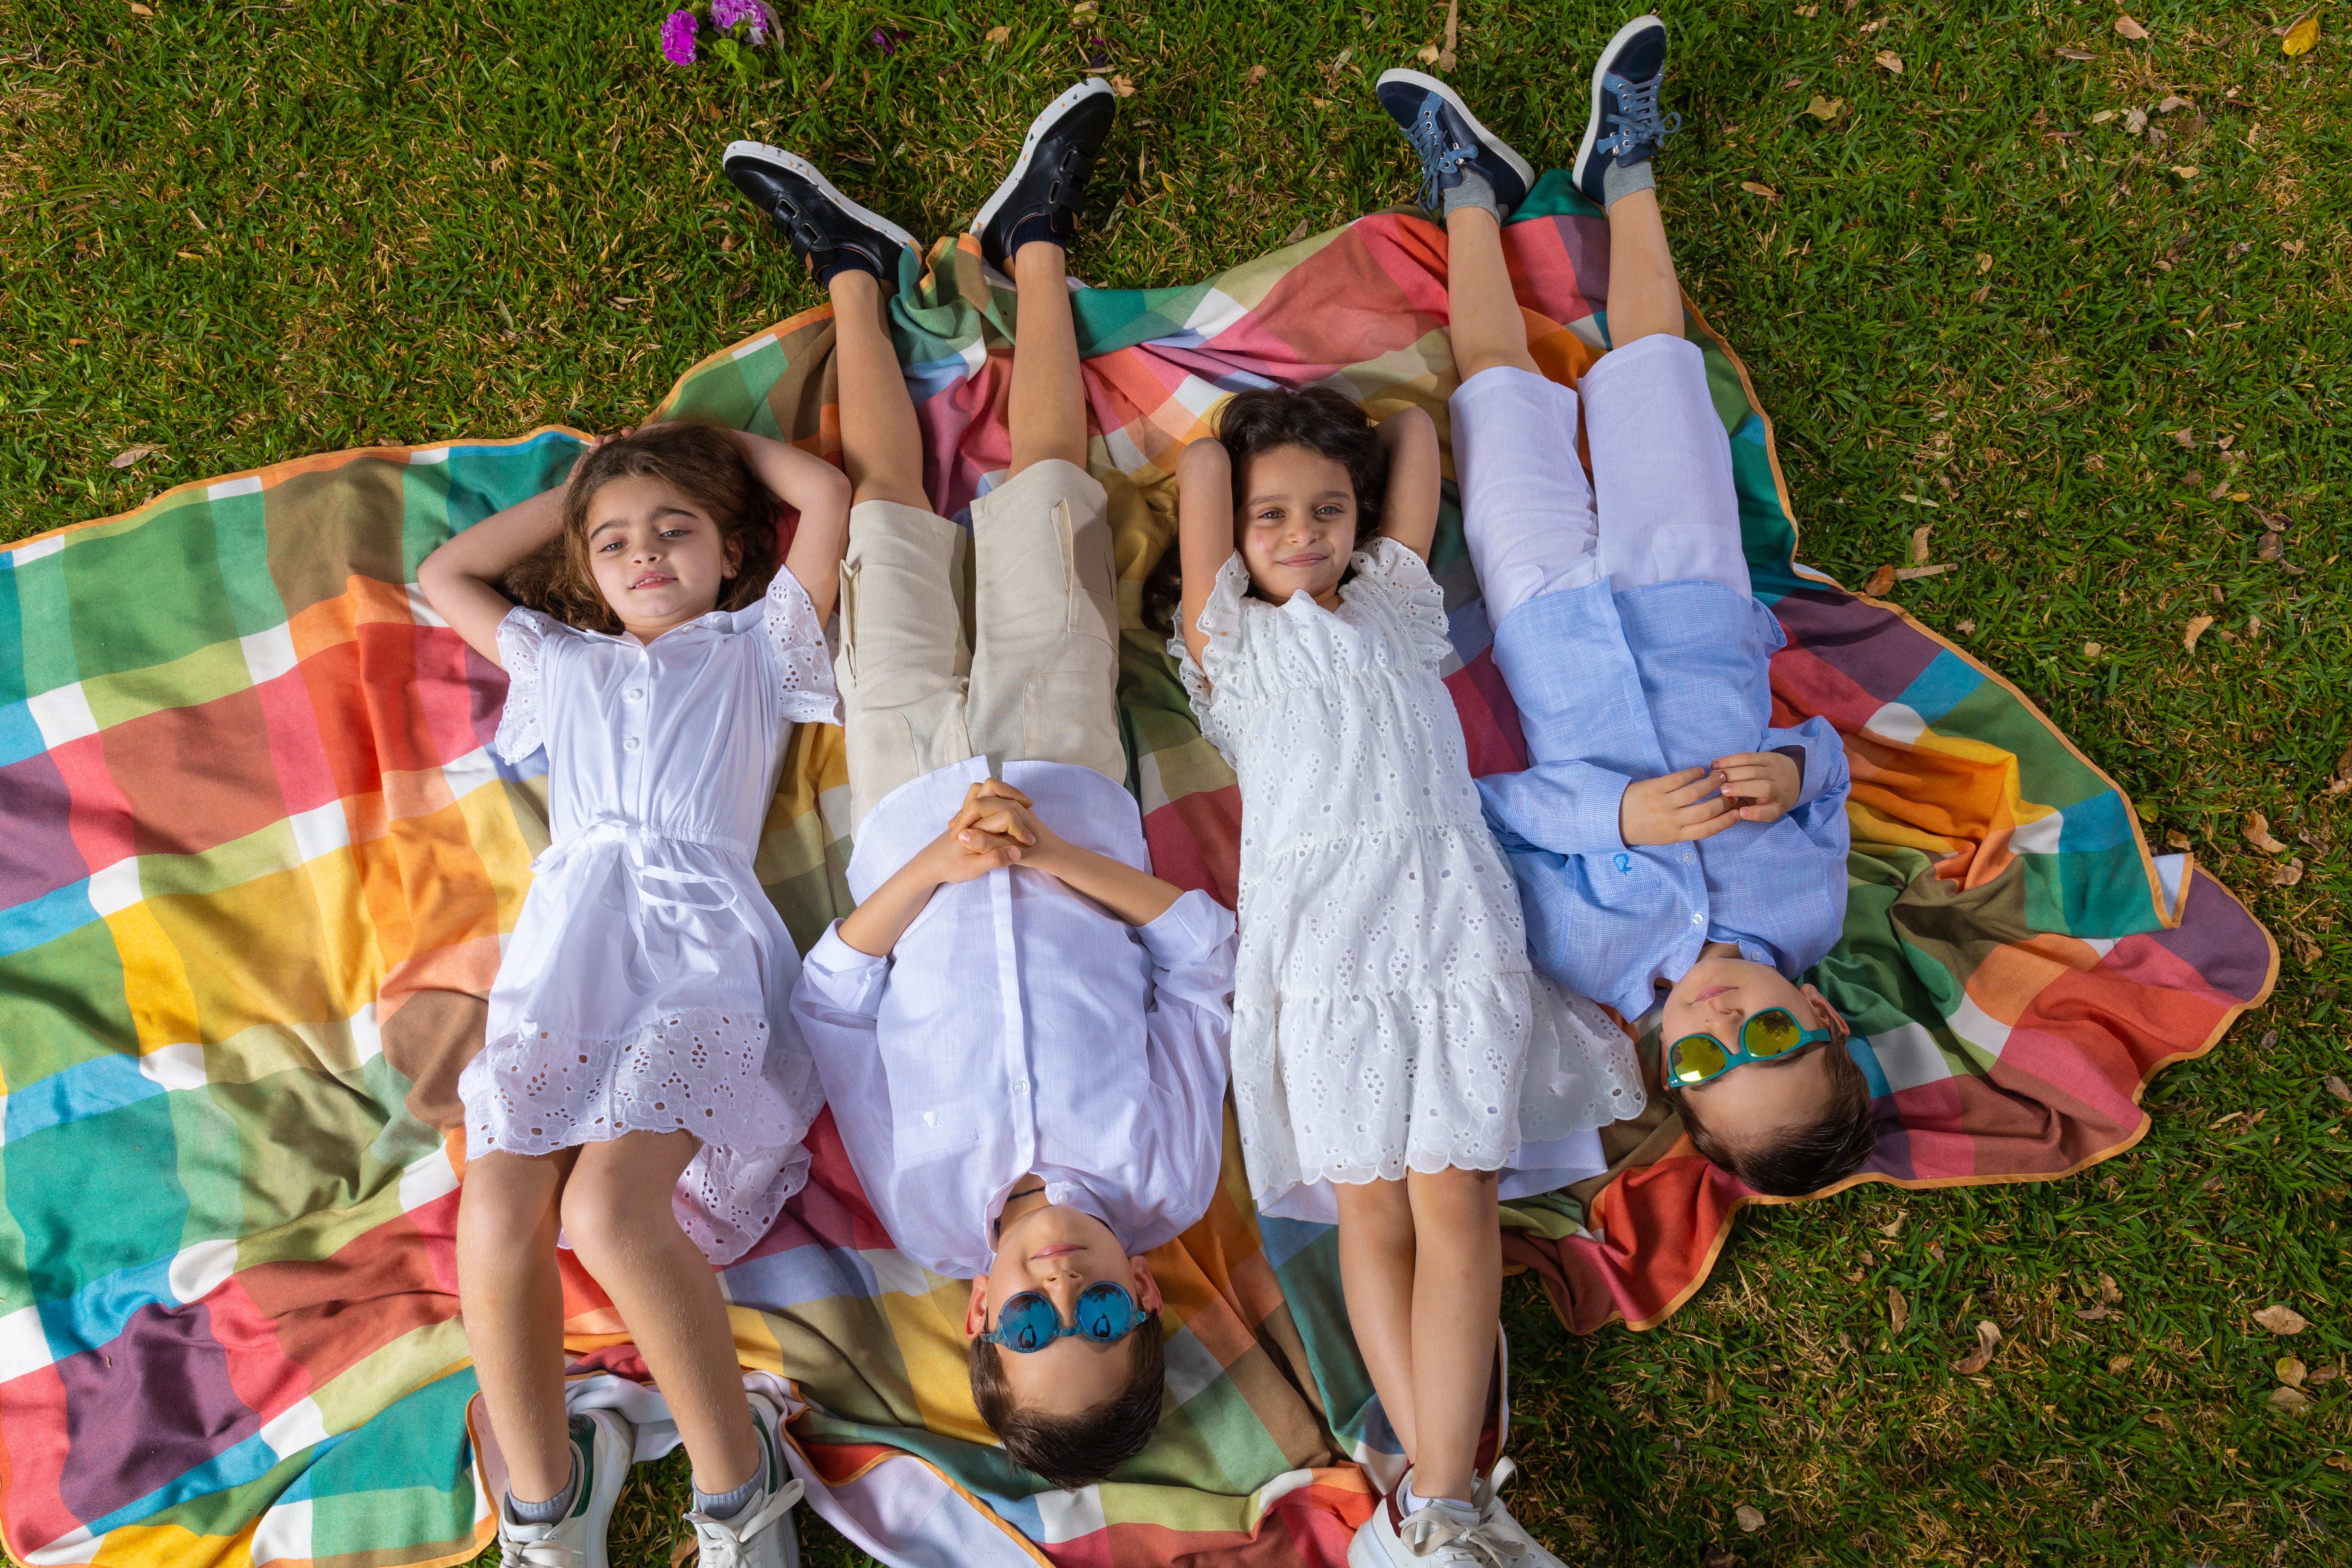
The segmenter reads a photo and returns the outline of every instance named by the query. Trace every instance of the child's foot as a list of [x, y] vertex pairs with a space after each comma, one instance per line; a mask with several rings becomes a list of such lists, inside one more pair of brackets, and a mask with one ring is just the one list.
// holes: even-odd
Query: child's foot
[[[1500, 218], [1524, 201], [1536, 178], [1531, 164], [1480, 123], [1449, 86], [1435, 78], [1410, 69], [1390, 69], [1376, 79], [1376, 97], [1420, 155], [1424, 180], [1419, 197], [1424, 209], [1451, 211], [1465, 204], [1485, 206]], [[1487, 200], [1476, 200], [1481, 184]]]
[[795, 1532], [788, 1514], [803, 1495], [803, 1482], [790, 1476], [777, 1432], [782, 1413], [765, 1395], [749, 1395], [761, 1450], [761, 1464], [750, 1499], [720, 1519], [698, 1510], [684, 1516], [696, 1533], [698, 1568], [796, 1568], [799, 1562]]
[[1028, 130], [1018, 162], [972, 221], [970, 231], [980, 237], [984, 260], [1000, 271], [1009, 273], [1012, 258], [1023, 244], [1043, 239], [1066, 247], [1075, 236], [1091, 168], [1116, 115], [1116, 96], [1108, 82], [1097, 77], [1067, 89], [1034, 119]]
[[807, 261], [821, 285], [844, 268], [869, 272], [887, 285], [895, 281], [899, 249], [919, 249], [911, 234], [846, 198], [810, 163], [786, 151], [740, 140], [728, 146], [721, 163], [728, 177], [781, 231], [795, 256]]
[[1680, 115], [1661, 113], [1658, 103], [1667, 46], [1665, 25], [1655, 16], [1643, 16], [1622, 26], [1603, 49], [1591, 76], [1591, 114], [1572, 169], [1572, 177], [1581, 194], [1601, 206], [1633, 189], [1652, 188], [1654, 182], [1647, 165], [1667, 136], [1680, 128]]
[[504, 1568], [608, 1568], [606, 1540], [609, 1519], [628, 1475], [634, 1451], [634, 1428], [625, 1418], [611, 1410], [593, 1410], [571, 1416], [569, 1425], [575, 1468], [570, 1502], [560, 1518], [551, 1522], [529, 1523], [516, 1519], [512, 1496], [503, 1500], [498, 1513], [498, 1539]]

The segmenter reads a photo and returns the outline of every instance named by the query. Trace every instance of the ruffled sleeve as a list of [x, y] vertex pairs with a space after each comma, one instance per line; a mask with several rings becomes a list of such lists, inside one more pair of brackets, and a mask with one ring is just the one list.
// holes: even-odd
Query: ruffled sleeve
[[1372, 598], [1386, 611], [1400, 655], [1434, 669], [1454, 653], [1443, 590], [1435, 584], [1421, 556], [1393, 539], [1379, 538], [1355, 555], [1356, 576], [1344, 591], [1349, 596]]
[[541, 665], [544, 645], [555, 623], [545, 615], [518, 605], [500, 622], [495, 633], [500, 661], [509, 678], [508, 692], [492, 745], [498, 755], [510, 764], [519, 764], [544, 744]]
[[1250, 584], [1246, 567], [1237, 551], [1224, 562], [1196, 624], [1206, 638], [1201, 663], [1192, 658], [1181, 626], [1170, 639], [1169, 651], [1177, 663], [1186, 693], [1202, 732], [1231, 762], [1235, 754], [1234, 741], [1221, 714], [1220, 695], [1232, 696], [1231, 686], [1244, 669], [1242, 658], [1244, 600]]
[[778, 568], [763, 598], [763, 631], [768, 642], [782, 717], [788, 721], [839, 724], [842, 721], [831, 653], [826, 643], [824, 626], [806, 591], [789, 569]]

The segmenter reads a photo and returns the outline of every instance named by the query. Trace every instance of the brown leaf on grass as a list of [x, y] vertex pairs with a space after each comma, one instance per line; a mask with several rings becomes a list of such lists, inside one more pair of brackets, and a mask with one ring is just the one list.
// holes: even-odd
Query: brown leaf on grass
[[2117, 118], [2117, 111], [2113, 110], [2104, 110], [2092, 115], [2090, 122], [2095, 125], [2104, 124]]
[[1706, 1404], [1714, 1405], [1727, 1405], [1730, 1401], [1730, 1395], [1727, 1386], [1717, 1373], [1709, 1371], [1705, 1394]]
[[156, 14], [147, 5], [131, 1], [128, 7], [131, 15], [144, 17], [152, 17]]
[[2185, 834], [2178, 830], [2168, 830], [2165, 836], [2165, 844], [2168, 848], [2178, 851], [2186, 851], [2191, 847], [2191, 841]]
[[2195, 106], [2191, 100], [2177, 94], [2171, 94], [2161, 100], [2157, 107], [2157, 111], [2160, 114], [2170, 114], [2185, 109], [2191, 109]]
[[2135, 108], [2126, 114], [2125, 123], [2127, 134], [2139, 135], [2146, 128], [2147, 118], [2145, 110]]
[[1899, 1335], [1906, 1327], [1909, 1316], [1908, 1300], [1894, 1288], [1890, 1286], [1887, 1290], [1890, 1334]]
[[1897, 581], [1911, 581], [1942, 574], [1956, 569], [1956, 563], [1944, 563], [1936, 564], [1905, 567], [1896, 569], [1894, 575]]
[[1457, 63], [1458, 16], [1459, 0], [1448, 0], [1443, 44], [1435, 63], [1441, 72], [1451, 72]]
[[2308, 1320], [2294, 1310], [2284, 1305], [2273, 1304], [2252, 1314], [2255, 1323], [2275, 1334], [2290, 1336], [2302, 1332], [2308, 1325]]
[[1779, 200], [1779, 193], [1768, 185], [1753, 181], [1742, 181], [1740, 187], [1743, 191], [1771, 200]]
[[2095, 54], [2092, 50], [2068, 47], [2056, 49], [2058, 56], [2064, 58], [2079, 61], [2088, 61], [2095, 59]]
[[1878, 1228], [1879, 1234], [1890, 1239], [1898, 1237], [1906, 1223], [1906, 1215], [1899, 1212], [1891, 1222]]
[[1134, 96], [1137, 89], [1132, 80], [1123, 73], [1111, 76], [1110, 80], [1115, 96], [1122, 99]]
[[2119, 1375], [2129, 1369], [2133, 1363], [2134, 1358], [2127, 1354], [2112, 1357], [2107, 1364], [2107, 1371], [2112, 1375]]
[[1994, 265], [1994, 258], [1989, 253], [1978, 253], [1976, 270], [1979, 275], [1989, 272]]
[[2101, 1298], [2103, 1302], [2112, 1305], [2120, 1302], [2123, 1298], [2121, 1289], [2112, 1277], [2103, 1274], [2100, 1278]]
[[165, 449], [159, 445], [141, 444], [126, 447], [109, 459], [109, 466], [118, 469], [126, 468], [142, 460]]
[[[1740, 1561], [1737, 1553], [1722, 1548], [1710, 1548], [1703, 1558], [1702, 1568], [1739, 1568]], [[1800, 8], [1800, 15], [1806, 14], [1806, 8]]]
[[2266, 816], [2258, 811], [2249, 811], [2242, 825], [2242, 834], [2248, 843], [2265, 853], [2275, 855], [2284, 852], [2288, 847], [2271, 834]]
[[1976, 623], [1972, 620], [1963, 620], [1956, 624], [1955, 629], [1958, 634], [1965, 635], [1972, 633], [1976, 628]]
[[1308, 236], [1310, 226], [1308, 220], [1302, 218], [1298, 223], [1281, 242], [1284, 247], [1297, 244]]
[[2087, 641], [2083, 646], [2083, 657], [2095, 658], [2103, 653], [2104, 649], [2103, 645], [2095, 641]]
[[1751, 1505], [1743, 1503], [1735, 1509], [1735, 1516], [1742, 1531], [1751, 1534], [1762, 1531], [1767, 1525], [1766, 1516]]
[[2348, 1086], [2342, 1078], [2334, 1074], [2328, 1074], [2323, 1078], [2323, 1087], [2329, 1095], [2341, 1102], [2352, 1105], [2352, 1086]]
[[2298, 930], [2291, 930], [2290, 934], [2297, 960], [2306, 967], [2315, 966], [2323, 958], [2323, 951], [2317, 942], [2305, 933]]
[[2127, 14], [2118, 16], [2113, 23], [2114, 31], [2124, 38], [2134, 40], [2144, 40], [2149, 37], [2147, 30]]
[[1990, 1363], [2001, 1338], [2000, 1328], [1990, 1321], [1980, 1321], [1976, 1326], [1978, 1349], [1952, 1364], [1953, 1371], [1963, 1375], [1974, 1375], [1982, 1372]]
[[988, 30], [984, 36], [985, 41], [991, 45], [1001, 45], [1009, 40], [1011, 29], [1008, 26], [1001, 25]]
[[1798, 16], [1810, 18], [1818, 15], [1820, 8], [1818, 5], [1797, 6], [1794, 12]]
[[2270, 884], [2274, 887], [2291, 887], [2298, 885], [2305, 873], [2305, 865], [2298, 858], [2273, 866]]
[[1834, 121], [1844, 110], [1845, 101], [1842, 99], [1826, 99], [1816, 93], [1802, 112], [1825, 121]]
[[1968, 299], [1972, 305], [1981, 305], [1988, 300], [1992, 289], [1992, 284], [1987, 283], [1970, 293]]
[[2320, 29], [2319, 18], [2315, 12], [2288, 28], [2282, 41], [2282, 51], [2290, 57], [2300, 56], [2308, 52], [2315, 46]]
[[1865, 581], [1862, 590], [1864, 596], [1873, 597], [1883, 597], [1891, 588], [1895, 581], [1896, 570], [1892, 564], [1883, 564], [1874, 570]]
[[1933, 524], [1929, 523], [1914, 528], [1911, 538], [1912, 561], [1916, 563], [1926, 563], [1929, 559], [1929, 538]]
[[2273, 1391], [2267, 1402], [2271, 1409], [2281, 1414], [2299, 1415], [2308, 1408], [2310, 1402], [2308, 1397], [2297, 1389], [2283, 1386]]
[[1245, 87], [1254, 87], [1263, 80], [1268, 73], [1268, 68], [1260, 63], [1253, 66], [1245, 75], [1244, 83]]
[[2274, 1365], [2274, 1373], [2280, 1383], [2288, 1387], [2302, 1387], [2308, 1375], [2308, 1368], [2299, 1358], [2290, 1354], [2279, 1359]]
[[2172, 165], [2169, 172], [2185, 181], [2193, 180], [2199, 177], [2201, 172], [2200, 166], [2189, 165]]
[[2193, 449], [2196, 445], [2193, 426], [2173, 432], [2172, 437], [2176, 444], [2186, 449]]
[[2209, 615], [2194, 616], [2188, 622], [2184, 635], [2183, 645], [2186, 649], [2193, 651], [2203, 633], [2214, 624], [2214, 617]]
[[1931, 1242], [1928, 1246], [1927, 1250], [1931, 1259], [1940, 1267], [1945, 1261], [1946, 1258], [1945, 1253], [1939, 1243]]
[[1888, 49], [1878, 51], [1874, 57], [1874, 63], [1879, 68], [1895, 75], [1903, 74], [1905, 68], [1904, 62], [1897, 52]]
[[2077, 1319], [2086, 1321], [2096, 1321], [2120, 1315], [2108, 1306], [2101, 1304], [2074, 1310], [2074, 1314]]

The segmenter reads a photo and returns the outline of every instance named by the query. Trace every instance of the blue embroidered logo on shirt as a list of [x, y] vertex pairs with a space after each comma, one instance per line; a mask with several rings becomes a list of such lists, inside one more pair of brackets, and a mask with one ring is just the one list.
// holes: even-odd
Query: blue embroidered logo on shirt
[[1613, 863], [1617, 870], [1622, 874], [1630, 874], [1632, 869], [1632, 858], [1623, 852], [1613, 856]]

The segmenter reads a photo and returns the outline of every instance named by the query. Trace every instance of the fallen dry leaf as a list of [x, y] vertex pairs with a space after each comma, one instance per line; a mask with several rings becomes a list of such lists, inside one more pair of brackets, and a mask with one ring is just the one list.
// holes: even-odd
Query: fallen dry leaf
[[1769, 200], [1778, 200], [1779, 193], [1768, 185], [1752, 181], [1743, 181], [1740, 187], [1743, 191], [1764, 197]]
[[1890, 1285], [1887, 1291], [1890, 1334], [1901, 1334], [1908, 1322], [1909, 1311], [1907, 1299]]
[[2308, 1396], [2294, 1388], [2283, 1386], [2273, 1391], [2267, 1403], [2273, 1411], [2288, 1415], [2300, 1415], [2307, 1409], [2310, 1403]]
[[2209, 615], [2192, 617], [2187, 625], [2182, 644], [2186, 649], [2193, 651], [2200, 638], [2207, 629], [2214, 624], [2214, 617]]
[[1255, 87], [1268, 73], [1268, 68], [1261, 64], [1253, 66], [1245, 75], [1245, 86]]
[[986, 42], [992, 45], [1002, 45], [1009, 39], [1011, 30], [1009, 26], [1001, 25], [988, 30], [984, 37]]
[[1842, 99], [1826, 99], [1816, 93], [1802, 112], [1825, 121], [1833, 121], [1842, 113], [1846, 102]]
[[1976, 623], [1972, 620], [1964, 620], [1958, 623], [1955, 628], [1959, 634], [1966, 635], [1973, 632], [1976, 628]]
[[1110, 79], [1115, 97], [1123, 98], [1132, 97], [1137, 90], [1131, 79], [1123, 74], [1112, 76]]
[[1441, 72], [1452, 72], [1457, 62], [1456, 47], [1458, 37], [1459, 0], [1448, 0], [1442, 47], [1435, 63]]
[[1896, 569], [1891, 564], [1883, 564], [1874, 570], [1866, 580], [1863, 588], [1863, 595], [1869, 597], [1880, 597], [1885, 595], [1895, 582]]
[[1991, 1362], [2001, 1337], [2000, 1327], [1989, 1321], [1981, 1321], [1977, 1324], [1978, 1350], [1952, 1363], [1953, 1370], [1963, 1375], [1974, 1375], [1982, 1372]]
[[1912, 561], [1916, 563], [1926, 563], [1929, 559], [1929, 537], [1933, 523], [1920, 525], [1913, 530], [1911, 540]]
[[2328, 1094], [2341, 1102], [2352, 1105], [2352, 1086], [2348, 1086], [2343, 1079], [2334, 1074], [2328, 1074], [2323, 1079], [2323, 1086]]
[[1939, 1243], [1931, 1242], [1928, 1246], [1927, 1252], [1931, 1259], [1939, 1266], [1945, 1262], [1946, 1258], [1945, 1253]]
[[2282, 42], [2283, 52], [2290, 57], [2302, 55], [2308, 52], [2315, 46], [2320, 29], [2319, 16], [2315, 13], [2295, 24], [2288, 29]]
[[2168, 830], [2165, 837], [2165, 844], [2168, 848], [2178, 851], [2186, 851], [2191, 847], [2191, 842], [2187, 835], [2178, 830]]
[[1765, 1515], [1751, 1505], [1744, 1503], [1738, 1506], [1735, 1511], [1736, 1518], [1742, 1531], [1750, 1534], [1762, 1531], [1766, 1526], [1767, 1521]]
[[1794, 14], [1801, 17], [1811, 17], [1817, 16], [1820, 8], [1818, 5], [1795, 7]]
[[2157, 107], [2158, 114], [2169, 114], [2184, 109], [2190, 109], [2194, 106], [2191, 100], [2177, 94], [2171, 94], [2163, 99]]
[[2112, 1308], [2105, 1305], [2095, 1305], [2090, 1307], [2074, 1310], [2074, 1314], [2077, 1319], [2086, 1321], [2097, 1321], [2119, 1315]]
[[1956, 563], [1944, 563], [1936, 564], [1905, 567], [1896, 569], [1894, 574], [1897, 581], [1911, 581], [1942, 574], [1956, 569]]
[[2147, 125], [2147, 117], [2145, 110], [2138, 109], [2132, 109], [2126, 117], [2126, 128], [2128, 133], [2136, 135], [2140, 134]]
[[2117, 118], [2117, 111], [2111, 110], [2105, 110], [2095, 113], [2091, 118], [2091, 123], [2095, 125], [2102, 124]]
[[2127, 14], [2118, 16], [2113, 24], [2114, 32], [2126, 39], [2143, 40], [2148, 37], [2147, 30]]
[[2111, 1358], [2107, 1364], [2107, 1371], [2112, 1375], [2118, 1375], [2129, 1369], [2133, 1363], [2134, 1357], [2126, 1354]]
[[1990, 271], [1994, 264], [1994, 258], [1989, 253], [1978, 253], [1976, 271], [1980, 275]]
[[1302, 218], [1282, 242], [1285, 247], [1297, 244], [1307, 237], [1310, 229], [1309, 222]]
[[2089, 641], [2083, 644], [2083, 655], [2087, 658], [2097, 658], [2104, 651], [2103, 645], [2095, 641]]
[[2171, 165], [2170, 172], [2184, 180], [2193, 180], [2200, 175], [2200, 167], [2192, 165]]
[[2249, 811], [2242, 825], [2242, 834], [2248, 843], [2265, 853], [2273, 855], [2284, 852], [2288, 847], [2271, 834], [2266, 816], [2258, 811]]
[[147, 5], [131, 1], [128, 7], [130, 13], [134, 16], [152, 17], [156, 14]]
[[1905, 68], [1901, 56], [1892, 50], [1880, 50], [1874, 57], [1874, 63], [1881, 68], [1896, 75], [1903, 74]]
[[2059, 48], [2056, 52], [2061, 58], [2080, 61], [2090, 61], [2096, 58], [2095, 54], [2090, 50], [2072, 47]]
[[2282, 1305], [2273, 1304], [2254, 1313], [2252, 1318], [2262, 1327], [2275, 1334], [2290, 1336], [2299, 1333], [2308, 1326], [2308, 1321], [2294, 1310]]
[[1989, 299], [1993, 285], [1988, 283], [1970, 293], [1969, 300], [1971, 304], [1981, 305]]
[[2298, 885], [2305, 873], [2305, 865], [2298, 858], [2274, 866], [2270, 881], [2273, 887], [2291, 887]]
[[2316, 1367], [2309, 1374], [2308, 1382], [2315, 1386], [2333, 1381], [2343, 1374], [2344, 1368], [2341, 1363]]
[[[1702, 1568], [1739, 1568], [1740, 1560], [1737, 1553], [1722, 1548], [1709, 1548], [1702, 1561]], [[1815, 8], [1801, 8], [1798, 9], [1800, 15], [1806, 15]]]
[[159, 445], [141, 444], [130, 447], [119, 452], [109, 460], [109, 466], [115, 468], [125, 468], [164, 449]]
[[2291, 930], [2290, 934], [2297, 960], [2306, 967], [2315, 966], [2323, 956], [2323, 951], [2317, 942], [2301, 931]]
[[1881, 1235], [1891, 1239], [1898, 1237], [1906, 1222], [1906, 1215], [1899, 1213], [1891, 1222], [1878, 1228]]
[[2122, 1293], [2113, 1277], [2102, 1274], [2100, 1278], [2101, 1296], [2103, 1301], [2111, 1305], [2122, 1301]]
[[2291, 1354], [2281, 1358], [2275, 1363], [2273, 1370], [2279, 1383], [2289, 1387], [2302, 1387], [2308, 1375], [2308, 1369], [2299, 1358]]
[[2186, 449], [2193, 449], [2196, 445], [2193, 426], [2181, 428], [2172, 433], [2172, 437], [2176, 444]]

